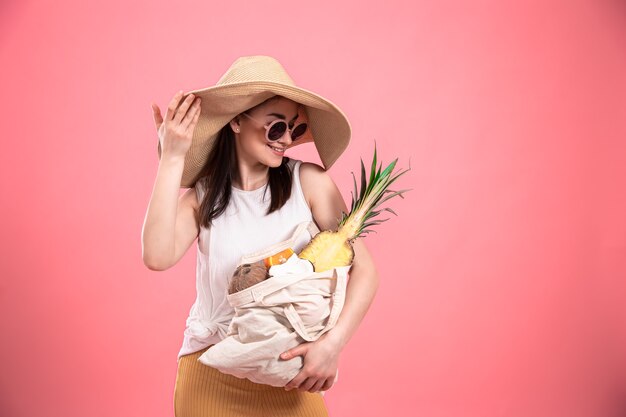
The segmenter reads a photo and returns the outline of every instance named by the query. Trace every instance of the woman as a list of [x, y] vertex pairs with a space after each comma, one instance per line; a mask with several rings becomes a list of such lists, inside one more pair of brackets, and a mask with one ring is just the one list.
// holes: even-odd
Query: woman
[[[355, 255], [343, 309], [335, 326], [316, 341], [303, 343], [281, 355], [286, 360], [296, 355], [303, 356], [303, 368], [284, 388], [261, 384], [222, 373], [196, 359], [211, 346], [224, 338], [234, 311], [226, 300], [228, 281], [242, 256], [289, 237], [298, 223], [313, 219], [320, 230], [335, 229], [343, 211], [348, 211], [339, 190], [326, 171], [346, 148], [350, 138], [350, 127], [346, 117], [333, 103], [314, 93], [296, 86], [277, 60], [264, 55], [238, 58], [214, 86], [183, 95], [181, 90], [171, 101], [163, 118], [157, 105], [152, 105], [158, 136], [159, 167], [142, 234], [144, 264], [152, 270], [165, 270], [176, 264], [198, 237], [197, 297], [190, 311], [178, 360], [178, 368], [174, 393], [175, 416], [328, 416], [321, 392], [328, 390], [336, 380], [340, 353], [362, 320], [376, 292], [378, 277], [372, 259], [361, 239], [354, 242]], [[325, 167], [285, 157], [285, 150], [312, 140]], [[178, 198], [179, 187], [190, 188]]]

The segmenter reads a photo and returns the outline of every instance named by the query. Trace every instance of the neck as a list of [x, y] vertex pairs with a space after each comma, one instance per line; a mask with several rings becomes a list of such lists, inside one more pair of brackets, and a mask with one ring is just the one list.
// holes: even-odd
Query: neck
[[238, 166], [239, 172], [234, 174], [233, 177], [232, 185], [237, 188], [246, 191], [254, 190], [259, 188], [266, 184], [269, 180], [269, 167], [262, 164], [258, 164], [254, 166], [250, 166], [244, 163], [240, 162]]

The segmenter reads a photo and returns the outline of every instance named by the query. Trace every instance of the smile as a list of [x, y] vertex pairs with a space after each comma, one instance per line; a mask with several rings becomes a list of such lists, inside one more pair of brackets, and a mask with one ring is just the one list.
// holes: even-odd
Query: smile
[[281, 154], [284, 153], [285, 149], [283, 148], [277, 148], [272, 146], [268, 144], [267, 146], [271, 149], [277, 153]]

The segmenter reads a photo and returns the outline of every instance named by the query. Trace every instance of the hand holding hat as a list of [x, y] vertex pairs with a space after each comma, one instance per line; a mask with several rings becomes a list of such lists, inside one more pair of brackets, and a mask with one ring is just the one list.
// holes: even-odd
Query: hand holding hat
[[159, 139], [159, 147], [164, 149], [164, 153], [170, 156], [184, 158], [191, 145], [194, 130], [200, 115], [200, 98], [196, 98], [193, 94], [188, 95], [182, 103], [179, 102], [183, 96], [182, 89], [171, 100], [166, 111], [165, 120], [163, 119], [159, 108], [156, 104], [152, 103], [153, 115]]

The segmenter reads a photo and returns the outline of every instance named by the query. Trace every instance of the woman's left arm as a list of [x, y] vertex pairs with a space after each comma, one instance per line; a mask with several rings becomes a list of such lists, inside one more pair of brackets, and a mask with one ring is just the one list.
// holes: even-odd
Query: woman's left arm
[[[288, 390], [294, 388], [312, 392], [328, 390], [333, 384], [337, 370], [339, 354], [355, 332], [371, 305], [379, 284], [378, 274], [371, 256], [361, 237], [353, 242], [353, 248], [355, 253], [347, 284], [345, 302], [335, 326], [314, 342], [306, 342], [280, 355], [285, 360], [301, 354], [304, 358], [304, 367], [284, 388]], [[342, 216], [342, 211], [348, 213], [348, 209], [338, 188], [332, 179], [323, 168], [315, 164], [302, 162], [300, 169], [301, 184], [310, 205], [313, 217], [320, 230], [336, 230], [338, 222]]]
[[378, 275], [371, 257], [363, 241], [359, 238], [354, 242], [353, 247], [355, 254], [353, 264], [350, 270], [345, 299], [345, 303], [336, 324], [327, 334], [331, 337], [335, 337], [342, 350], [356, 330], [369, 308], [373, 300], [379, 284]]

